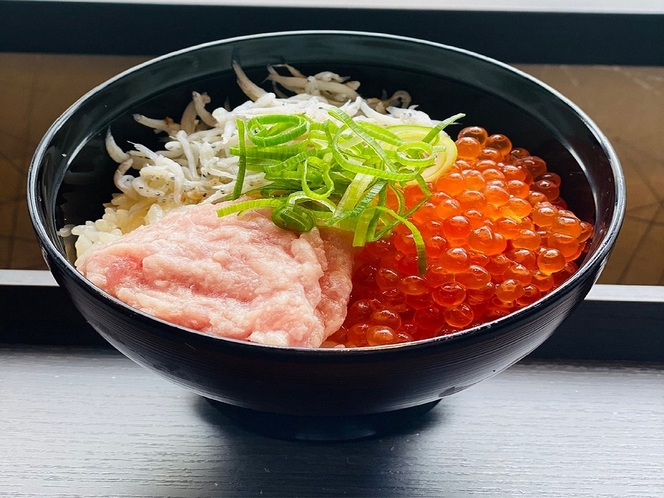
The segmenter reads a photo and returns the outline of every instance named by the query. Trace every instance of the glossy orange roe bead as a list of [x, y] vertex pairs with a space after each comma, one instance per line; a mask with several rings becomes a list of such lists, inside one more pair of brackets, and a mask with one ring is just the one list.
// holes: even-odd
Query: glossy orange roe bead
[[524, 292], [523, 285], [518, 281], [514, 279], [506, 279], [498, 285], [496, 289], [495, 294], [498, 299], [503, 302], [509, 302], [514, 301], [518, 299], [523, 296]]
[[400, 316], [397, 312], [387, 309], [382, 309], [373, 312], [370, 318], [370, 323], [376, 325], [388, 326], [395, 330], [400, 329], [402, 320]]
[[468, 252], [463, 247], [454, 247], [456, 248], [451, 248], [443, 252], [439, 258], [439, 263], [448, 273], [459, 273], [468, 269], [470, 265]]
[[489, 282], [483, 286], [479, 288], [473, 289], [468, 289], [466, 292], [470, 304], [476, 304], [480, 302], [484, 302], [490, 300], [495, 294], [496, 284]]
[[481, 151], [482, 147], [481, 143], [475, 138], [471, 137], [462, 137], [456, 140], [455, 144], [457, 148], [457, 153], [459, 158], [469, 159], [473, 159], [477, 157]]
[[485, 180], [485, 181], [489, 181], [484, 176], [484, 172], [487, 170], [496, 170], [498, 167], [498, 162], [491, 159], [479, 159], [482, 157], [482, 153], [481, 153], [474, 165], [472, 169], [476, 171], [481, 173]]
[[397, 288], [384, 289], [376, 298], [388, 309], [400, 313], [405, 313], [409, 309], [407, 305], [407, 296]]
[[421, 201], [426, 197], [426, 195], [419, 186], [409, 186], [404, 189], [403, 195], [407, 206], [410, 208], [414, 206]]
[[465, 300], [466, 294], [466, 288], [458, 282], [455, 281], [444, 284], [432, 290], [431, 295], [432, 299], [439, 305], [445, 307], [453, 307], [459, 305]]
[[473, 289], [479, 289], [481, 288], [491, 281], [491, 275], [484, 267], [476, 265], [471, 265], [467, 270], [456, 275], [456, 281], [468, 290]]
[[577, 250], [575, 252], [565, 256], [566, 261], [568, 262], [572, 262], [577, 260], [586, 251], [587, 247], [587, 242], [581, 242], [583, 243], [579, 243]]
[[532, 206], [536, 206], [538, 204], [549, 201], [548, 200], [548, 198], [541, 192], [534, 191], [530, 191], [526, 199], [529, 201]]
[[413, 321], [407, 320], [409, 321], [403, 321], [402, 324], [401, 328], [399, 329], [398, 334], [406, 334], [412, 337], [413, 336], [417, 334], [417, 329], [418, 331], [417, 325], [412, 322]]
[[441, 235], [435, 234], [426, 236], [424, 240], [425, 244], [425, 250], [427, 257], [433, 259], [438, 258], [443, 251], [448, 248], [449, 244], [447, 239]]
[[429, 289], [426, 282], [424, 278], [416, 275], [410, 275], [401, 279], [398, 287], [400, 291], [407, 295], [422, 295], [427, 293]]
[[488, 137], [488, 133], [484, 128], [477, 126], [470, 126], [462, 129], [458, 134], [458, 138], [467, 137], [471, 137], [477, 140], [481, 144], [483, 145]]
[[397, 288], [401, 279], [399, 275], [395, 270], [387, 268], [381, 267], [376, 272], [375, 277], [375, 281], [379, 288], [386, 289]]
[[470, 220], [466, 216], [460, 215], [449, 217], [443, 220], [443, 233], [448, 239], [461, 238], [466, 238], [471, 230]]
[[506, 136], [502, 134], [493, 134], [486, 139], [484, 146], [496, 149], [502, 156], [506, 156], [511, 152], [512, 148], [512, 143], [510, 139]]
[[490, 256], [500, 254], [506, 249], [507, 243], [504, 237], [500, 234], [495, 232], [490, 228], [486, 226], [483, 226], [471, 231], [468, 237], [468, 244], [469, 248], [475, 251], [483, 253]]
[[514, 220], [510, 218], [500, 218], [495, 221], [494, 226], [494, 231], [498, 233], [508, 240], [514, 239], [519, 236], [520, 231], [520, 227], [518, 223]]
[[557, 173], [548, 171], [543, 173], [537, 177], [537, 180], [544, 180], [544, 179], [548, 180], [558, 187], [560, 187], [561, 183], [561, 178]]
[[451, 196], [455, 196], [463, 192], [464, 188], [464, 178], [462, 173], [451, 173], [442, 175], [436, 180], [435, 184], [435, 188], [439, 191], [443, 192]]
[[464, 211], [472, 209], [483, 210], [487, 203], [485, 196], [480, 191], [472, 190], [466, 190], [455, 197], [456, 200], [459, 204], [461, 211]]
[[394, 245], [397, 250], [404, 254], [417, 254], [417, 247], [415, 242], [413, 233], [411, 231], [397, 234], [394, 240]]
[[542, 297], [542, 293], [537, 286], [532, 284], [524, 286], [524, 294], [516, 300], [518, 305], [522, 306], [526, 306], [531, 304], [537, 301]]
[[414, 314], [413, 319], [413, 323], [417, 325], [421, 329], [428, 331], [437, 331], [443, 324], [443, 312], [436, 306], [430, 306], [417, 310]]
[[501, 253], [496, 255], [491, 258], [489, 263], [485, 267], [491, 274], [494, 278], [497, 276], [504, 274], [511, 264], [511, 260], [505, 255]]
[[472, 190], [479, 191], [483, 190], [486, 186], [486, 181], [483, 176], [481, 172], [474, 169], [472, 169], [461, 172], [464, 182], [464, 186], [463, 190]]
[[584, 221], [580, 221], [581, 229], [581, 233], [578, 238], [579, 242], [584, 242], [587, 240], [592, 236], [594, 232], [594, 228], [592, 224]]
[[382, 238], [370, 243], [365, 246], [365, 250], [370, 256], [380, 258], [387, 255], [393, 251], [393, 240], [390, 238]]
[[514, 165], [504, 165], [502, 169], [503, 174], [504, 174], [507, 181], [514, 180], [525, 181], [526, 177], [524, 170]]
[[532, 188], [537, 191], [541, 192], [546, 195], [547, 198], [550, 202], [558, 198], [560, 193], [559, 187], [549, 180], [545, 179], [541, 179], [543, 180], [538, 180], [533, 183]]
[[505, 185], [506, 188], [512, 196], [518, 197], [524, 199], [527, 197], [530, 192], [530, 187], [523, 181], [514, 179], [508, 181]]
[[466, 160], [464, 159], [458, 158], [453, 165], [449, 168], [448, 173], [460, 173], [465, 170], [472, 169], [472, 164], [476, 163], [474, 159], [470, 159]]
[[541, 242], [541, 236], [536, 231], [528, 229], [521, 229], [516, 237], [512, 241], [512, 247], [519, 249], [535, 250], [540, 246]]
[[427, 220], [425, 223], [419, 225], [419, 229], [421, 233], [424, 237], [429, 237], [433, 235], [443, 235], [443, 225], [441, 220], [436, 218]]
[[363, 322], [352, 325], [347, 331], [347, 338], [350, 343], [355, 346], [359, 347], [368, 345], [367, 336], [367, 332], [370, 327], [368, 323]]
[[495, 163], [499, 162], [503, 160], [503, 155], [499, 151], [494, 148], [485, 146], [481, 150], [477, 157], [479, 161], [489, 160]]
[[530, 153], [527, 149], [523, 148], [514, 148], [510, 151], [509, 155], [512, 160], [516, 160], [525, 158], [531, 155], [530, 154]]
[[540, 158], [535, 156], [527, 156], [519, 159], [517, 164], [526, 168], [534, 179], [546, 172], [547, 168], [546, 162]]
[[464, 216], [468, 219], [471, 229], [477, 228], [485, 224], [489, 221], [485, 214], [481, 211], [476, 209], [471, 209], [464, 212]]
[[430, 220], [436, 216], [436, 212], [437, 204], [429, 201], [425, 203], [421, 206], [413, 213], [412, 218], [414, 222], [419, 224], [423, 224]]
[[436, 215], [442, 219], [458, 214], [461, 214], [462, 211], [460, 203], [455, 199], [446, 199], [436, 206]]
[[567, 262], [562, 271], [556, 273], [552, 275], [554, 280], [554, 286], [557, 287], [561, 285], [570, 277], [577, 271], [578, 267], [575, 262]]
[[564, 268], [566, 261], [563, 255], [556, 249], [546, 249], [538, 255], [537, 262], [539, 270], [543, 273], [548, 274], [552, 274], [560, 271]]
[[378, 346], [392, 344], [398, 342], [397, 334], [391, 327], [378, 325], [374, 325], [369, 327], [366, 333], [367, 343], [371, 346]]
[[469, 305], [462, 303], [455, 307], [447, 309], [442, 313], [447, 324], [454, 328], [460, 329], [469, 325], [474, 320], [474, 314], [472, 309]]
[[418, 310], [421, 309], [426, 308], [433, 305], [434, 303], [430, 294], [426, 294], [418, 295], [407, 295], [407, 303], [410, 308], [414, 310]]
[[537, 255], [531, 250], [523, 248], [514, 248], [506, 254], [509, 259], [514, 262], [522, 265], [532, 272], [537, 270]]
[[370, 285], [375, 281], [375, 277], [377, 270], [376, 266], [369, 264], [365, 264], [360, 266], [354, 271], [353, 276], [353, 280], [355, 283], [363, 286]]
[[561, 216], [559, 212], [559, 215], [555, 218], [550, 230], [554, 232], [560, 234], [568, 235], [576, 239], [581, 235], [582, 229], [580, 221], [574, 216]]
[[403, 275], [416, 275], [418, 272], [418, 260], [416, 254], [406, 254], [399, 258], [395, 261], [396, 265], [395, 266], [398, 271]]
[[429, 267], [425, 277], [429, 286], [433, 288], [455, 280], [455, 274], [448, 271], [444, 266], [439, 264], [436, 264]]
[[532, 207], [530, 203], [524, 199], [517, 197], [511, 197], [509, 201], [503, 206], [502, 206], [500, 211], [503, 216], [508, 217], [513, 217], [519, 219], [529, 216], [532, 210]]
[[530, 284], [532, 280], [532, 276], [530, 271], [524, 266], [518, 263], [513, 263], [506, 271], [502, 276], [507, 280], [512, 279], [518, 282], [523, 286], [526, 286]]
[[399, 330], [398, 332], [397, 330], [397, 338], [396, 343], [406, 343], [411, 342], [415, 340], [414, 336], [403, 330]]
[[544, 203], [535, 206], [532, 212], [532, 219], [535, 224], [540, 227], [548, 227], [552, 226], [558, 213], [558, 209], [550, 204], [548, 203], [544, 204]]
[[485, 268], [488, 263], [489, 263], [490, 259], [488, 256], [482, 253], [470, 250], [468, 252], [471, 265], [477, 265]]
[[505, 181], [505, 175], [497, 167], [495, 168], [485, 169], [481, 172], [486, 182], [495, 181]]
[[547, 243], [550, 248], [557, 249], [566, 259], [577, 253], [579, 246], [578, 240], [572, 236], [560, 233], [551, 233], [547, 239]]
[[503, 186], [494, 184], [490, 184], [485, 187], [483, 191], [486, 201], [490, 205], [499, 207], [505, 205], [510, 199], [510, 192]]

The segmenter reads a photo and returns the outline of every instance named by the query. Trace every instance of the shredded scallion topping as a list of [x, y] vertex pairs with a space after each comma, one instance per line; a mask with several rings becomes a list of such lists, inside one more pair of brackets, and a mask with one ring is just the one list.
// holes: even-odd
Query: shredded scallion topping
[[[218, 215], [223, 216], [251, 209], [272, 208], [271, 217], [276, 226], [295, 232], [307, 232], [315, 226], [340, 228], [354, 232], [353, 245], [360, 246], [388, 235], [397, 224], [402, 223], [412, 232], [417, 251], [419, 269], [422, 274], [426, 269], [426, 256], [423, 237], [407, 218], [427, 200], [430, 194], [426, 184], [444, 173], [456, 159], [456, 146], [443, 129], [464, 115], [457, 114], [434, 126], [412, 125], [382, 126], [354, 119], [340, 108], [328, 109], [329, 119], [322, 123], [314, 122], [300, 115], [273, 114], [253, 117], [246, 122], [237, 119], [239, 145], [231, 148], [231, 153], [239, 157], [237, 181], [231, 198], [238, 201], [218, 209]], [[246, 170], [263, 172], [268, 184], [246, 193], [248, 199], [239, 199], [243, 189], [243, 180]], [[404, 187], [415, 184], [422, 190], [423, 198], [417, 205], [408, 209], [403, 194]], [[397, 203], [387, 204], [389, 190]]]

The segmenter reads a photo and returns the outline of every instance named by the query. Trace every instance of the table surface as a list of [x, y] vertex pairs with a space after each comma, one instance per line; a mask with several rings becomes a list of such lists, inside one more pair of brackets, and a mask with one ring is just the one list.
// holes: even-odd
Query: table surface
[[357, 441], [338, 443], [308, 443], [270, 438], [244, 430], [203, 399], [139, 367], [114, 351], [98, 349], [0, 346], [0, 497], [179, 497], [322, 496], [541, 497], [664, 497], [664, 365], [599, 362], [569, 363], [525, 360], [494, 378], [444, 400], [431, 411], [392, 434]]

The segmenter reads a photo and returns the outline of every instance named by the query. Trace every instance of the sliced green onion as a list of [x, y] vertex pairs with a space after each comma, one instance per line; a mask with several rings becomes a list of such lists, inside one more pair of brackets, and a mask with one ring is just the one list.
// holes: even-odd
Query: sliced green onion
[[404, 165], [414, 167], [419, 169], [426, 168], [433, 164], [435, 159], [433, 147], [429, 144], [423, 141], [406, 142], [399, 146], [396, 151], [397, 157], [400, 163]]
[[271, 215], [272, 221], [279, 227], [289, 231], [301, 233], [310, 231], [316, 224], [316, 219], [308, 209], [304, 209], [295, 204], [284, 203], [273, 209]]
[[372, 123], [366, 122], [358, 123], [361, 129], [373, 138], [394, 146], [398, 146], [404, 143], [404, 140], [394, 133], [387, 128]]
[[266, 174], [273, 174], [277, 173], [281, 171], [287, 170], [297, 166], [301, 163], [304, 163], [308, 157], [310, 157], [316, 154], [316, 151], [312, 149], [305, 149], [305, 150], [292, 156], [277, 164], [272, 165], [266, 168]]
[[345, 217], [345, 213], [350, 212], [354, 209], [365, 191], [371, 184], [374, 180], [374, 176], [358, 173], [349, 184], [340, 200], [334, 213], [334, 217], [340, 217], [341, 220]]
[[247, 160], [245, 152], [246, 148], [245, 137], [245, 128], [243, 120], [238, 120], [237, 122], [239, 146], [240, 152], [238, 170], [236, 180], [231, 198], [233, 200], [238, 198], [241, 196], [246, 172]]
[[[387, 156], [385, 152], [375, 141], [371, 136], [364, 131], [360, 125], [356, 122], [346, 113], [340, 109], [333, 108], [327, 111], [329, 114], [343, 123], [353, 132], [365, 142], [384, 162], [386, 168], [395, 172], [396, 168]], [[337, 137], [340, 135], [337, 132]]]
[[[355, 158], [350, 157], [342, 152], [339, 142], [342, 133], [338, 133], [333, 139], [332, 150], [332, 155], [342, 168], [355, 173], [360, 173], [398, 182], [406, 182], [414, 179], [417, 175], [417, 171], [403, 172], [398, 172], [394, 169], [390, 171], [371, 166], [367, 166], [363, 164]], [[382, 155], [385, 155], [384, 150]]]
[[369, 227], [376, 211], [375, 207], [371, 207], [362, 211], [358, 217], [354, 232], [353, 241], [352, 243], [354, 247], [362, 247], [367, 243]]
[[374, 209], [386, 212], [388, 214], [393, 217], [398, 221], [402, 223], [411, 231], [416, 248], [417, 253], [418, 269], [420, 275], [424, 275], [427, 267], [426, 258], [426, 253], [424, 240], [420, 232], [415, 225], [406, 218], [399, 215], [392, 210], [388, 208], [380, 206], [376, 206]]
[[275, 147], [245, 147], [244, 154], [241, 154], [239, 146], [230, 148], [230, 153], [234, 155], [244, 155], [248, 158], [253, 159], [274, 159], [285, 160], [289, 158], [293, 155], [302, 152], [307, 149], [307, 143], [300, 143], [293, 145], [283, 145]]
[[252, 199], [225, 205], [217, 210], [217, 215], [220, 217], [226, 216], [235, 213], [240, 213], [249, 210], [259, 209], [279, 206], [284, 202], [280, 199], [276, 198], [263, 198], [261, 199]]
[[455, 123], [459, 119], [464, 118], [466, 114], [460, 113], [447, 118], [439, 123], [426, 135], [422, 141], [426, 142], [430, 142], [442, 131], [448, 126]]
[[257, 146], [268, 147], [284, 144], [307, 133], [308, 123], [302, 116], [296, 115], [265, 115], [251, 118], [247, 124], [247, 133], [249, 140]]
[[[324, 161], [316, 157], [309, 157], [304, 162], [301, 184], [303, 192], [313, 199], [327, 199], [334, 190], [335, 185], [329, 174], [330, 165]], [[325, 190], [320, 189], [315, 192], [311, 189], [307, 180], [307, 174], [310, 166], [319, 170], [322, 176]]]
[[[426, 270], [426, 253], [423, 238], [415, 225], [407, 219], [432, 195], [427, 185], [450, 167], [456, 158], [456, 146], [443, 129], [464, 115], [458, 114], [433, 127], [418, 125], [398, 125], [387, 127], [353, 120], [344, 110], [333, 108], [328, 111], [330, 118], [321, 124], [301, 115], [270, 115], [253, 117], [246, 124], [241, 120], [237, 121], [238, 145], [229, 150], [239, 157], [238, 175], [230, 199], [238, 199], [242, 194], [246, 170], [263, 172], [267, 184], [249, 191], [249, 196], [260, 195], [258, 199], [248, 199], [226, 205], [218, 210], [219, 216], [255, 209], [271, 208], [271, 217], [276, 226], [299, 233], [308, 231], [317, 226], [335, 227], [353, 232], [353, 245], [362, 246], [385, 236], [402, 223], [412, 232], [417, 251], [419, 272]], [[407, 208], [403, 191], [405, 185], [418, 185], [424, 196], [415, 206]], [[387, 207], [388, 190], [395, 196], [397, 206]]]

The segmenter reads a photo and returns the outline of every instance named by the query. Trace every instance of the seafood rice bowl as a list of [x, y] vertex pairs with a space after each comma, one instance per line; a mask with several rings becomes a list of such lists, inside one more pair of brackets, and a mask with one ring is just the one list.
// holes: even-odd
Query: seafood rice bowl
[[30, 170], [28, 192], [30, 214], [51, 272], [90, 324], [115, 347], [136, 362], [208, 398], [243, 410], [293, 416], [365, 416], [426, 406], [502, 371], [545, 341], [592, 287], [616, 239], [624, 211], [624, 183], [616, 155], [600, 131], [576, 106], [540, 82], [504, 64], [467, 51], [420, 40], [370, 33], [310, 31], [256, 35], [209, 43], [157, 58], [115, 77], [83, 97], [52, 126], [37, 149]]

